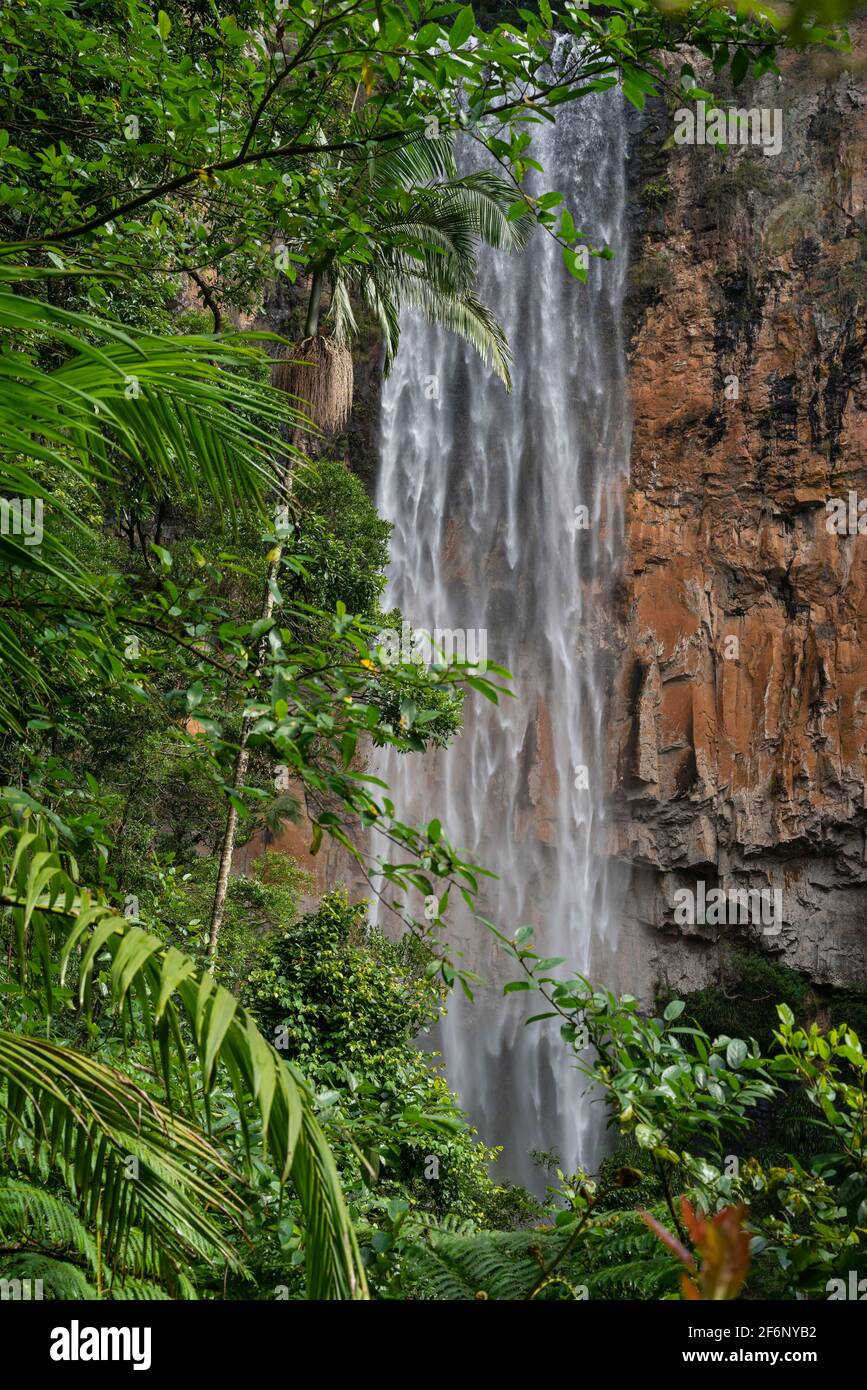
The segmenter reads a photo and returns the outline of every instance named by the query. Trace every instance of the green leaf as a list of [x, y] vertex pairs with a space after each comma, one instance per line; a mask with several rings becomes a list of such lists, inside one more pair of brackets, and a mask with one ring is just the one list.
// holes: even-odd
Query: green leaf
[[567, 269], [573, 277], [583, 283], [587, 281], [587, 269], [579, 260], [574, 250], [568, 247], [562, 247], [563, 259]]
[[627, 100], [639, 111], [643, 111], [645, 107], [646, 97], [645, 93], [637, 83], [633, 76], [624, 75], [622, 82], [622, 91]]
[[458, 12], [449, 34], [450, 43], [453, 49], [458, 49], [466, 42], [475, 27], [475, 17], [472, 5], [467, 5]]
[[635, 1126], [635, 1137], [637, 1142], [641, 1148], [650, 1149], [654, 1149], [659, 1144], [659, 1136], [656, 1131], [646, 1124], [642, 1123]]
[[743, 48], [739, 48], [736, 52], [731, 63], [731, 76], [733, 84], [736, 87], [741, 84], [748, 72], [750, 61], [749, 51]]
[[[63, 970], [77, 950], [80, 995], [91, 993], [95, 975], [110, 987], [110, 1003], [120, 1009], [133, 995], [136, 1009], [124, 1008], [126, 1026], [139, 1027], [147, 1040], [157, 1039], [167, 1087], [175, 1065], [184, 1072], [191, 1028], [202, 1063], [201, 1083], [207, 1095], [217, 1084], [228, 1093], [244, 1127], [248, 1112], [257, 1110], [262, 1132], [261, 1155], [272, 1154], [278, 1180], [291, 1180], [304, 1229], [308, 1294], [312, 1298], [365, 1298], [366, 1288], [360, 1253], [343, 1199], [334, 1160], [316, 1119], [308, 1085], [273, 1049], [235, 999], [182, 953], [82, 892], [65, 876], [51, 900], [69, 917], [59, 956]], [[13, 1099], [14, 1124], [56, 1167], [93, 1222], [102, 1223], [103, 1247], [108, 1254], [139, 1228], [183, 1268], [199, 1258], [239, 1268], [238, 1254], [209, 1212], [237, 1226], [243, 1210], [232, 1191], [237, 1175], [192, 1120], [175, 1117], [115, 1067], [107, 1067], [72, 1046], [0, 1032], [0, 1084]], [[55, 834], [42, 817], [31, 815], [28, 831], [0, 822], [0, 875], [8, 885], [15, 863], [34, 883], [56, 851]], [[122, 1165], [129, 1156], [142, 1160], [139, 1181], [127, 1183]], [[34, 925], [49, 904], [42, 893], [31, 903]], [[20, 949], [25, 970], [29, 956], [24, 942]], [[198, 1102], [190, 1087], [189, 1106], [195, 1112]], [[111, 970], [104, 969], [105, 953], [111, 958]]]
[[737, 1070], [747, 1058], [749, 1051], [747, 1043], [740, 1039], [732, 1039], [729, 1043], [726, 1050], [726, 1057], [728, 1065], [732, 1070]]

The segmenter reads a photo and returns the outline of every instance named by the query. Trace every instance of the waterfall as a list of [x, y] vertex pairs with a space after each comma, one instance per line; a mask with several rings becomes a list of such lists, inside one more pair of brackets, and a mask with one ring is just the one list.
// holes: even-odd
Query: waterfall
[[[539, 229], [523, 257], [484, 251], [478, 290], [505, 326], [515, 356], [511, 396], [465, 343], [406, 315], [396, 367], [384, 390], [377, 507], [393, 525], [387, 608], [395, 604], [415, 627], [485, 634], [488, 659], [510, 668], [516, 697], [493, 705], [472, 694], [465, 702], [464, 729], [450, 750], [422, 755], [383, 753], [375, 770], [388, 781], [401, 818], [422, 823], [436, 814], [454, 841], [500, 877], [483, 894], [482, 909], [504, 931], [533, 924], [538, 949], [586, 973], [611, 961], [619, 881], [606, 852], [605, 655], [611, 632], [610, 603], [622, 530], [620, 496], [628, 461], [628, 415], [621, 313], [626, 263], [624, 110], [616, 88], [559, 108], [556, 123], [537, 126], [533, 152], [545, 169], [539, 188], [560, 190], [591, 245], [612, 247], [614, 260], [591, 258], [586, 285], [567, 273], [559, 244]], [[505, 1145], [501, 1169], [517, 1180], [534, 1181], [528, 1149], [555, 1151], [568, 1167], [594, 1164], [599, 1128], [554, 1021], [525, 1026], [523, 1019], [546, 1008], [537, 994], [502, 992], [517, 969], [469, 913], [449, 934], [463, 949], [462, 963], [485, 978], [473, 1004], [453, 998], [440, 1037], [448, 1078], [486, 1142]]]

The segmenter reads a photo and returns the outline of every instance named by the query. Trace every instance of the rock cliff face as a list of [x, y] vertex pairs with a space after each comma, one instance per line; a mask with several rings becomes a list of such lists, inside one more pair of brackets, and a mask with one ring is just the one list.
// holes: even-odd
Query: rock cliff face
[[[819, 982], [863, 984], [867, 974], [867, 544], [848, 503], [867, 505], [867, 211], [867, 83], [850, 73], [795, 55], [782, 63], [783, 74], [736, 93], [735, 105], [782, 111], [782, 150], [771, 156], [754, 147], [670, 146], [673, 112], [661, 102], [645, 115], [631, 162], [636, 214], [631, 253], [630, 366], [634, 420], [622, 613], [622, 656], [612, 695], [610, 767], [617, 818], [617, 853], [633, 867], [625, 931], [654, 940], [650, 967], [681, 990], [712, 977], [722, 949], [745, 935]], [[677, 890], [698, 888], [780, 889], [783, 919], [772, 925], [681, 925]], [[848, 535], [832, 532], [831, 498], [846, 504]], [[867, 46], [867, 25], [852, 33], [861, 54]], [[696, 65], [699, 84], [721, 88]]]

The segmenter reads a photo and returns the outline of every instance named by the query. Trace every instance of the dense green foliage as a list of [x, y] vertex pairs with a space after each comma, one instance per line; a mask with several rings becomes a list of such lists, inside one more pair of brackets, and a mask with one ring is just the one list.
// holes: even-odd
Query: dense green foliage
[[[376, 636], [402, 616], [382, 611], [388, 532], [357, 480], [316, 434], [304, 403], [270, 384], [277, 335], [235, 333], [241, 313], [260, 311], [267, 281], [305, 289], [307, 341], [351, 340], [361, 322], [377, 321], [389, 363], [399, 345], [399, 310], [412, 304], [465, 338], [507, 379], [510, 345], [473, 285], [480, 243], [517, 254], [536, 225], [560, 242], [566, 267], [581, 280], [587, 239], [558, 192], [530, 196], [534, 129], [562, 102], [620, 83], [636, 108], [667, 79], [666, 57], [695, 47], [736, 82], [774, 70], [775, 44], [845, 44], [797, 7], [791, 27], [765, 13], [692, 5], [667, 13], [644, 0], [590, 10], [560, 8], [555, 24], [579, 42], [556, 73], [549, 64], [554, 22], [549, 4], [482, 26], [470, 6], [291, 0], [275, 15], [265, 1], [24, 0], [0, 9], [5, 125], [0, 134], [0, 491], [28, 521], [0, 534], [0, 1108], [2, 1277], [40, 1278], [56, 1297], [527, 1298], [666, 1296], [676, 1289], [676, 1267], [621, 1194], [634, 1190], [662, 1216], [682, 1189], [710, 1207], [740, 1198], [750, 1204], [757, 1278], [782, 1293], [816, 1295], [829, 1271], [860, 1260], [864, 1222], [864, 1060], [844, 1019], [826, 1035], [797, 1030], [784, 993], [775, 1028], [758, 1042], [671, 1027], [683, 1004], [669, 1001], [662, 1020], [643, 1018], [635, 1003], [545, 981], [524, 940], [503, 941], [562, 1013], [567, 1046], [587, 1021], [599, 1055], [581, 1060], [637, 1154], [600, 1177], [564, 1174], [544, 1204], [490, 1176], [496, 1152], [478, 1143], [427, 1043], [455, 980], [470, 994], [474, 977], [451, 958], [447, 912], [457, 896], [473, 907], [484, 868], [464, 858], [438, 820], [412, 826], [364, 764], [371, 743], [410, 755], [452, 741], [465, 699], [509, 693], [501, 667], [384, 661]], [[830, 1153], [722, 1172], [719, 1145], [786, 1089], [822, 1116]], [[313, 876], [285, 851], [287, 827], [314, 858], [327, 835], [366, 873], [380, 875], [406, 932], [386, 939], [340, 889], [311, 904]], [[455, 136], [482, 141], [500, 174], [458, 175]], [[687, 60], [679, 73], [684, 99], [702, 98]]]
[[467, 1216], [480, 1214], [480, 1205], [494, 1196], [484, 1166], [490, 1154], [474, 1143], [434, 1058], [413, 1044], [438, 1019], [443, 997], [426, 970], [430, 954], [410, 936], [396, 944], [365, 922], [364, 905], [351, 906], [342, 892], [326, 895], [317, 909], [272, 940], [249, 975], [244, 995], [266, 1031], [328, 1098], [321, 1120], [357, 1184], [375, 1179], [379, 1196], [405, 1195], [420, 1209]]
[[[620, 1204], [611, 1201], [611, 1188], [624, 1187], [662, 1196], [651, 1210], [666, 1208], [671, 1227], [685, 1240], [674, 1198], [680, 1193], [710, 1213], [742, 1204], [747, 1218], [752, 1261], [746, 1296], [771, 1297], [825, 1297], [833, 1279], [846, 1279], [848, 1270], [864, 1271], [867, 1228], [867, 1060], [857, 1034], [845, 1022], [824, 1032], [817, 1023], [800, 1028], [788, 1003], [775, 1004], [776, 1025], [766, 1050], [754, 1037], [709, 1033], [686, 1018], [686, 1001], [671, 998], [659, 1017], [645, 1017], [635, 999], [594, 989], [581, 977], [560, 976], [561, 960], [541, 957], [531, 947], [529, 929], [521, 929], [512, 941], [500, 940], [523, 972], [511, 987], [538, 993], [545, 1010], [539, 1017], [560, 1017], [563, 1040], [574, 1050], [576, 1067], [606, 1098], [611, 1123], [629, 1143], [617, 1170], [604, 1172], [604, 1187], [577, 1190], [592, 1209], [575, 1223], [576, 1249], [594, 1224], [593, 1212]], [[785, 1094], [801, 1098], [810, 1123], [823, 1137], [821, 1152], [806, 1143], [799, 1154], [791, 1142], [784, 1154], [737, 1156], [730, 1142], [750, 1134], [762, 1109]], [[602, 1222], [620, 1222], [613, 1211]]]

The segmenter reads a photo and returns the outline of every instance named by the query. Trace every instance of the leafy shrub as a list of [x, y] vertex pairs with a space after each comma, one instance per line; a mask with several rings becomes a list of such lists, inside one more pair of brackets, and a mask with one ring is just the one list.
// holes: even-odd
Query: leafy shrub
[[643, 186], [641, 192], [641, 201], [647, 206], [653, 208], [660, 208], [666, 203], [673, 191], [671, 183], [667, 175], [663, 174], [659, 178], [648, 180]]
[[363, 1249], [393, 1277], [390, 1224], [403, 1210], [476, 1220], [523, 1221], [532, 1202], [520, 1189], [497, 1186], [487, 1173], [498, 1152], [479, 1144], [441, 1073], [437, 1055], [420, 1050], [416, 1040], [438, 1019], [443, 999], [426, 972], [430, 954], [411, 937], [394, 942], [367, 922], [365, 903], [351, 905], [343, 888], [324, 897], [316, 911], [273, 934], [244, 983], [244, 997], [268, 1037], [311, 1079], [318, 1092], [319, 1118], [327, 1134], [353, 1204]]

